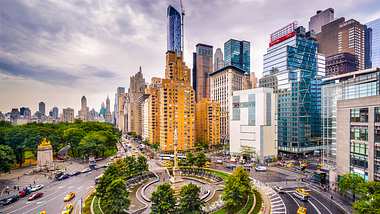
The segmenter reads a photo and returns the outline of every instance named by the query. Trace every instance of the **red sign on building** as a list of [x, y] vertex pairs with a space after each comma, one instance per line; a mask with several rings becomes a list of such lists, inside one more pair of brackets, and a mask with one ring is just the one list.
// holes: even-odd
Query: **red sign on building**
[[297, 28], [297, 23], [295, 22], [293, 22], [278, 30], [270, 35], [270, 42], [269, 46], [271, 47], [272, 46], [288, 39], [294, 36], [295, 34], [294, 30]]

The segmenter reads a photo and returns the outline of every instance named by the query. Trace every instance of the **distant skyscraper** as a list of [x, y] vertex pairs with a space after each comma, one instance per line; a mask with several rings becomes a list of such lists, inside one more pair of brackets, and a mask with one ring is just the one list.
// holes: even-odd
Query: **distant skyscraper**
[[117, 92], [115, 95], [114, 115], [115, 123], [116, 127], [121, 131], [124, 132], [126, 131], [125, 120], [125, 105], [126, 97], [125, 88], [123, 87], [119, 87], [117, 88]]
[[44, 102], [39, 102], [39, 104], [38, 106], [40, 107], [38, 109], [40, 110], [38, 110], [40, 114], [45, 115], [45, 111], [46, 107]]
[[309, 21], [309, 29], [310, 31], [314, 31], [314, 33], [318, 33], [321, 31], [321, 27], [326, 24], [334, 20], [334, 9], [330, 8], [327, 9], [323, 11], [319, 10], [318, 10], [316, 14], [317, 15], [312, 16]]
[[20, 110], [20, 116], [23, 116], [25, 118], [30, 118], [31, 116], [31, 110], [27, 107], [21, 107]]
[[110, 110], [110, 100], [108, 96], [107, 97], [106, 101], [105, 114], [102, 116], [104, 116], [105, 122], [110, 123], [112, 123], [112, 114]]
[[52, 114], [51, 116], [53, 117], [53, 119], [57, 119], [59, 115], [59, 111], [58, 107], [53, 107], [52, 112], [51, 110]]
[[85, 96], [82, 96], [81, 101], [81, 108], [78, 113], [80, 119], [84, 121], [87, 121], [89, 116], [89, 108], [87, 106], [87, 100]]
[[128, 111], [128, 132], [133, 132], [137, 134], [137, 135], [141, 135], [142, 133], [142, 105], [144, 100], [143, 97], [145, 90], [145, 80], [143, 76], [142, 70], [140, 65], [139, 71], [134, 75], [130, 77], [130, 85], [128, 90], [128, 94], [126, 102], [127, 107]]
[[217, 48], [214, 55], [214, 71], [216, 71], [224, 67], [224, 64], [223, 53], [221, 49], [222, 48]]
[[230, 65], [237, 67], [243, 70], [244, 71], [250, 72], [250, 42], [246, 41], [240, 41], [233, 39], [231, 39], [224, 43], [224, 62], [225, 66], [229, 66]]
[[380, 67], [380, 18], [375, 20], [374, 20], [366, 24], [369, 29], [370, 29], [371, 33], [370, 40], [369, 44], [371, 48], [369, 49], [371, 50], [369, 58], [370, 63], [372, 68], [376, 67]]
[[16, 123], [19, 118], [20, 118], [20, 113], [18, 108], [12, 108], [11, 112], [10, 119], [12, 123]]
[[181, 32], [181, 15], [173, 6], [169, 5], [167, 9], [167, 50], [176, 52], [177, 55], [181, 54], [182, 49]]
[[61, 120], [64, 122], [74, 122], [74, 109], [70, 108], [66, 108], [62, 109], [62, 116]]
[[197, 44], [196, 47], [196, 52], [193, 59], [193, 87], [196, 93], [196, 100], [199, 101], [204, 98], [209, 98], [209, 74], [213, 72], [213, 47], [209, 45], [203, 44]]

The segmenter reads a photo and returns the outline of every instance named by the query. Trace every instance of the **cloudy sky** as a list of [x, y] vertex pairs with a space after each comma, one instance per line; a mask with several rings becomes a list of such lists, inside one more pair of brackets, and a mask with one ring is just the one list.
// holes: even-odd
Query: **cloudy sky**
[[[166, 46], [166, 8], [170, 3], [179, 8], [178, 0], [39, 0], [0, 0], [0, 111], [7, 112], [13, 107], [28, 106], [35, 112], [38, 101], [46, 101], [48, 111], [54, 106], [61, 108], [71, 106], [77, 111], [80, 105], [80, 98], [83, 94], [87, 97], [89, 106], [98, 110], [102, 101], [109, 95], [113, 104], [115, 90], [119, 86], [129, 87], [129, 76], [138, 71], [138, 66], [142, 66], [145, 79], [149, 81], [154, 76], [163, 77]], [[262, 70], [262, 56], [267, 48], [270, 33], [294, 20], [306, 27], [310, 16], [317, 10], [331, 7], [335, 9], [335, 17], [354, 18], [363, 23], [380, 17], [380, 0], [321, 0], [315, 1], [299, 0], [183, 0], [186, 11], [185, 26], [185, 59], [188, 66], [192, 66], [192, 53], [197, 43], [204, 43], [219, 47], [230, 38], [243, 39], [251, 42], [251, 67], [260, 77]]]

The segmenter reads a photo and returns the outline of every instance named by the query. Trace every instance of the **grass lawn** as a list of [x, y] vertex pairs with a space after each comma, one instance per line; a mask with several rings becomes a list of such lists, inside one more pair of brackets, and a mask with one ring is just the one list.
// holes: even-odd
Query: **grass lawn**
[[94, 213], [97, 214], [101, 214], [102, 213], [99, 206], [99, 202], [100, 198], [98, 197], [96, 197], [94, 201]]
[[95, 193], [91, 194], [85, 201], [85, 203], [82, 209], [82, 213], [85, 214], [89, 214], [91, 213], [90, 208], [91, 210], [91, 203], [93, 199], [93, 198], [95, 195]]

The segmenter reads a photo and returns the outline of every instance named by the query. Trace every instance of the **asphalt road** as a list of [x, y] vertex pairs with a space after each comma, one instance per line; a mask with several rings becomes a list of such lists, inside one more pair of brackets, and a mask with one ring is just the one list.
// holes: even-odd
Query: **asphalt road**
[[[48, 213], [52, 213], [57, 214], [61, 213], [67, 203], [72, 203], [76, 210], [80, 208], [81, 198], [85, 196], [94, 185], [94, 179], [102, 173], [103, 169], [98, 169], [98, 170], [72, 177], [62, 181], [55, 181], [44, 187], [40, 192], [44, 193], [43, 197], [33, 201], [27, 201], [27, 197], [23, 198], [16, 202], [1, 209], [0, 210], [2, 213], [13, 214], [35, 214], [40, 212], [44, 210]], [[65, 203], [63, 199], [68, 192], [76, 192], [76, 197], [69, 202]]]

